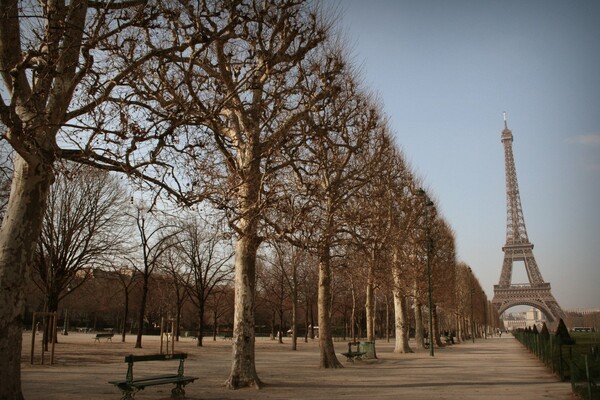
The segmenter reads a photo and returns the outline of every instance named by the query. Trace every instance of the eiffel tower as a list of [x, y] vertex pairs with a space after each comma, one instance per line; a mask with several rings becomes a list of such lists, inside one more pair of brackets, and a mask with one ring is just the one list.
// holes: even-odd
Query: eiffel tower
[[[527, 305], [537, 308], [544, 314], [550, 325], [555, 325], [561, 317], [564, 321], [564, 313], [551, 293], [550, 283], [544, 281], [533, 255], [533, 245], [528, 239], [519, 192], [516, 171], [512, 149], [513, 136], [507, 125], [505, 112], [504, 115], [504, 129], [501, 136], [501, 141], [504, 147], [505, 158], [507, 211], [507, 225], [506, 244], [502, 249], [504, 253], [504, 259], [499, 284], [494, 286], [494, 295], [492, 302], [501, 314], [509, 308], [519, 305]], [[529, 283], [517, 284], [512, 283], [513, 262], [522, 261], [525, 267]]]

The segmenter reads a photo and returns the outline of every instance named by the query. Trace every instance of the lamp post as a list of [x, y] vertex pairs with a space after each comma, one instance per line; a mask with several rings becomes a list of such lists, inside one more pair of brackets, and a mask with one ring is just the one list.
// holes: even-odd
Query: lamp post
[[426, 229], [427, 251], [427, 273], [428, 295], [428, 306], [429, 310], [428, 321], [428, 331], [430, 352], [430, 356], [434, 357], [433, 327], [432, 302], [431, 273], [431, 264], [430, 260], [431, 256], [431, 245], [430, 228], [429, 215], [428, 211], [429, 207], [433, 206], [433, 202], [428, 197], [423, 189], [419, 189], [419, 194], [424, 196], [425, 202], [425, 211]]
[[[63, 335], [68, 335], [68, 325], [69, 323], [68, 308], [65, 308], [65, 313], [63, 331]], [[67, 293], [71, 293], [70, 292], [71, 289], [69, 285], [67, 288]]]

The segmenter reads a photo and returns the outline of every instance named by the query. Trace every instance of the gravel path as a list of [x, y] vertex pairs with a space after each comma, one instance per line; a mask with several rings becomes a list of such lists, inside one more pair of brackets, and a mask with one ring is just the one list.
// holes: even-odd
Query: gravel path
[[[186, 387], [186, 398], [191, 400], [256, 399], [314, 400], [319, 399], [487, 399], [573, 399], [569, 383], [561, 382], [509, 335], [501, 338], [482, 339], [437, 349], [433, 358], [425, 351], [408, 354], [393, 354], [393, 343], [378, 341], [376, 345], [378, 359], [348, 363], [339, 355], [345, 368], [332, 370], [318, 368], [318, 342], [299, 342], [299, 349], [294, 352], [290, 350], [290, 340], [286, 339], [284, 345], [262, 338], [257, 340], [256, 366], [259, 375], [266, 385], [260, 390], [250, 388], [233, 391], [225, 389], [222, 384], [227, 379], [230, 367], [231, 342], [218, 338], [216, 342], [206, 338], [203, 347], [199, 348], [191, 338], [182, 338], [175, 346], [176, 352], [187, 352], [186, 374], [201, 378]], [[25, 332], [23, 339], [22, 381], [25, 398], [29, 400], [120, 399], [119, 390], [106, 382], [125, 377], [126, 367], [122, 357], [128, 353], [141, 354], [158, 353], [160, 342], [157, 337], [143, 337], [144, 349], [133, 349], [135, 338], [130, 335], [124, 344], [115, 336], [115, 341], [95, 343], [93, 334], [75, 333], [60, 337], [56, 348], [55, 365], [29, 365], [31, 335]], [[177, 370], [177, 362], [164, 362], [152, 365], [136, 364], [133, 375], [158, 374]], [[149, 387], [135, 396], [137, 400], [169, 399], [169, 386]], [[348, 349], [346, 342], [335, 342], [338, 354]], [[36, 344], [35, 362], [39, 363], [39, 344]]]

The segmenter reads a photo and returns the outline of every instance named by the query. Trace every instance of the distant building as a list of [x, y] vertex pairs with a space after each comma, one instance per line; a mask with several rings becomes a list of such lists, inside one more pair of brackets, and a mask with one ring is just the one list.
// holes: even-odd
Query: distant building
[[546, 320], [543, 314], [538, 310], [534, 308], [530, 308], [529, 310], [523, 312], [505, 313], [503, 314], [502, 318], [504, 322], [505, 329], [510, 331], [518, 329], [524, 329], [528, 327], [532, 327], [536, 325], [539, 331]]
[[600, 330], [600, 308], [593, 309], [575, 309], [565, 310], [566, 318], [565, 323], [569, 328], [578, 327], [584, 327], [593, 328], [595, 332]]

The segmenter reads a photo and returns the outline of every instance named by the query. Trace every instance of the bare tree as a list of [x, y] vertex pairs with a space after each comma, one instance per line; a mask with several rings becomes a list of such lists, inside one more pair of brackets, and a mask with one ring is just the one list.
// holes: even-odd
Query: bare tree
[[421, 211], [419, 206], [420, 200], [414, 194], [416, 184], [413, 175], [399, 151], [395, 147], [390, 150], [392, 154], [389, 170], [390, 178], [388, 191], [390, 195], [388, 207], [390, 221], [389, 244], [391, 251], [390, 263], [393, 282], [391, 289], [394, 301], [395, 329], [395, 345], [394, 352], [401, 353], [409, 353], [413, 352], [409, 345], [409, 303], [412, 292], [413, 277], [415, 272], [412, 267], [411, 259], [413, 254], [411, 247], [415, 245], [413, 231], [418, 222], [418, 216]]
[[107, 172], [98, 173], [89, 167], [74, 164], [68, 166], [70, 170], [58, 175], [56, 181], [50, 191], [41, 236], [37, 246], [33, 262], [34, 278], [45, 296], [45, 311], [54, 312], [58, 310], [60, 300], [75, 291], [86, 280], [76, 276], [84, 272], [89, 271], [89, 267], [103, 265], [118, 252], [126, 233], [124, 221], [127, 203], [127, 198], [123, 189], [118, 180]]
[[351, 73], [346, 73], [341, 80], [338, 95], [330, 99], [330, 103], [325, 107], [314, 111], [309, 122], [306, 126], [308, 138], [306, 147], [298, 158], [302, 159], [302, 163], [295, 163], [296, 182], [307, 194], [303, 218], [305, 229], [311, 234], [309, 246], [319, 259], [319, 281], [318, 304], [320, 353], [320, 366], [326, 368], [337, 368], [342, 367], [335, 354], [332, 335], [330, 301], [332, 294], [332, 260], [341, 255], [341, 245], [350, 238], [350, 220], [343, 218], [345, 209], [365, 183], [365, 175], [369, 168], [368, 147], [371, 143], [379, 117], [358, 87]]
[[[202, 347], [206, 308], [208, 300], [212, 296], [214, 291], [226, 284], [231, 278], [232, 269], [229, 263], [232, 257], [231, 237], [223, 232], [222, 221], [215, 219], [211, 221], [195, 216], [190, 215], [183, 224], [179, 243], [177, 249], [181, 263], [183, 267], [182, 278], [191, 302], [196, 306], [198, 314], [198, 336], [197, 345]], [[218, 313], [218, 306], [213, 310]]]
[[268, 247], [266, 249], [264, 257], [265, 261], [264, 265], [259, 276], [259, 281], [265, 293], [265, 300], [273, 310], [273, 314], [277, 314], [279, 320], [278, 323], [279, 328], [277, 332], [275, 330], [275, 321], [272, 322], [273, 334], [278, 336], [279, 343], [283, 343], [283, 336], [285, 333], [285, 317], [286, 312], [290, 312], [292, 339], [292, 350], [297, 350], [297, 325], [298, 293], [299, 289], [298, 280], [298, 274], [302, 263], [306, 258], [306, 252], [285, 241], [277, 241], [271, 240]]
[[[161, 1], [149, 3], [135, 0], [113, 1], [64, 1], [42, 2], [14, 0], [0, 0], [0, 121], [3, 125], [2, 136], [15, 152], [11, 189], [0, 233], [0, 353], [6, 355], [0, 359], [0, 398], [21, 399], [20, 361], [22, 334], [21, 316], [24, 304], [25, 277], [41, 230], [49, 189], [54, 180], [55, 162], [60, 159], [70, 159], [105, 169], [124, 172], [159, 186], [180, 200], [185, 200], [183, 187], [177, 185], [176, 162], [166, 162], [174, 153], [163, 145], [173, 142], [174, 128], [163, 119], [157, 119], [146, 131], [135, 125], [127, 115], [134, 107], [122, 107], [129, 102], [122, 85], [139, 67], [176, 49], [201, 47], [209, 39], [200, 35], [187, 34], [185, 42], [164, 40], [171, 26], [168, 19], [176, 14], [166, 12]], [[110, 56], [109, 52], [116, 47], [128, 50], [127, 57], [120, 59]], [[155, 23], [160, 14], [160, 23]], [[151, 46], [140, 45], [151, 42]]]
[[149, 210], [143, 205], [137, 205], [134, 218], [139, 235], [140, 243], [140, 265], [135, 266], [136, 270], [140, 273], [142, 289], [140, 307], [138, 319], [138, 329], [135, 347], [142, 348], [142, 337], [144, 329], [144, 321], [149, 288], [150, 278], [159, 265], [160, 260], [166, 251], [177, 244], [176, 236], [179, 232], [173, 224], [168, 223], [158, 216], [158, 212]]
[[174, 340], [179, 341], [180, 334], [179, 329], [181, 322], [182, 311], [185, 303], [189, 300], [188, 291], [185, 280], [185, 270], [182, 265], [180, 255], [175, 245], [167, 249], [160, 260], [159, 264], [161, 272], [167, 276], [167, 283], [171, 293], [175, 295], [174, 303], [175, 325], [176, 331], [172, 332]]
[[113, 266], [110, 268], [112, 273], [108, 276], [112, 279], [118, 281], [122, 288], [123, 298], [122, 304], [123, 306], [123, 323], [121, 333], [121, 341], [125, 343], [126, 339], [127, 325], [129, 318], [130, 302], [132, 291], [136, 288], [139, 281], [140, 275], [136, 273], [135, 264], [136, 266], [136, 261], [125, 257], [124, 264], [119, 266]]
[[414, 193], [419, 197], [415, 204], [418, 209], [416, 216], [417, 220], [411, 232], [411, 244], [408, 248], [408, 260], [412, 274], [410, 275], [413, 294], [415, 321], [415, 337], [416, 347], [421, 349], [425, 347], [425, 332], [428, 336], [432, 331], [429, 326], [429, 317], [424, 317], [424, 307], [429, 314], [429, 286], [430, 276], [429, 272], [432, 268], [432, 245], [433, 241], [432, 234], [432, 229], [438, 216], [437, 209], [434, 202], [431, 200], [423, 189], [420, 188]]
[[[344, 318], [349, 336], [353, 342], [358, 342], [362, 336], [363, 329], [362, 318], [365, 309], [364, 307], [366, 294], [364, 282], [367, 280], [367, 272], [364, 261], [364, 253], [353, 243], [346, 246], [342, 263], [334, 270], [337, 277], [335, 291], [342, 304]], [[349, 308], [349, 316], [347, 314]]]
[[393, 215], [392, 202], [397, 195], [391, 191], [395, 173], [403, 172], [397, 168], [398, 161], [393, 142], [385, 129], [385, 124], [380, 121], [379, 126], [383, 129], [379, 129], [373, 135], [368, 146], [361, 150], [363, 154], [361, 162], [365, 162], [365, 168], [360, 177], [366, 182], [357, 192], [355, 198], [346, 212], [353, 225], [354, 244], [363, 255], [365, 271], [366, 293], [365, 300], [366, 322], [366, 337], [368, 341], [375, 341], [375, 291], [379, 283], [387, 280], [391, 273], [390, 262], [386, 259], [392, 244]]
[[469, 292], [468, 265], [463, 262], [459, 262], [457, 265], [456, 279], [455, 284], [455, 291], [457, 307], [456, 308], [456, 338], [461, 342], [466, 340], [466, 321], [469, 315], [469, 304], [468, 300]]
[[[272, 258], [269, 258], [269, 263], [272, 270], [271, 277], [276, 277], [279, 282], [278, 289], [279, 289], [278, 304], [280, 330], [283, 330], [284, 320], [284, 313], [286, 306], [286, 299], [289, 298], [289, 305], [291, 314], [290, 319], [292, 338], [292, 350], [297, 350], [297, 337], [298, 315], [300, 291], [300, 275], [306, 274], [305, 269], [307, 268], [308, 256], [307, 250], [294, 245], [286, 241], [271, 241], [271, 246], [273, 250]], [[279, 341], [282, 342], [280, 335]]]
[[455, 239], [452, 229], [444, 219], [437, 217], [433, 224], [431, 235], [431, 249], [430, 253], [431, 261], [431, 284], [433, 300], [433, 308], [432, 312], [434, 339], [438, 347], [442, 346], [439, 322], [439, 315], [440, 307], [449, 310], [453, 310], [455, 303], [454, 291], [456, 275], [456, 262]]
[[[196, 155], [196, 171], [189, 183], [199, 190], [198, 196], [209, 198], [216, 206], [226, 211], [236, 236], [234, 344], [231, 372], [227, 382], [227, 387], [262, 386], [255, 367], [254, 298], [256, 279], [256, 255], [262, 240], [263, 216], [270, 203], [270, 185], [276, 171], [289, 165], [285, 155], [303, 143], [297, 127], [299, 122], [307, 117], [311, 109], [318, 108], [335, 89], [331, 79], [340, 64], [336, 58], [326, 63], [324, 47], [327, 37], [328, 24], [312, 5], [304, 2], [244, 0], [234, 4], [226, 2], [200, 2], [180, 10], [179, 15], [186, 20], [176, 37], [185, 40], [187, 30], [194, 29], [212, 41], [208, 47], [178, 54], [170, 64], [158, 64], [132, 83], [140, 103], [151, 103], [156, 115], [168, 116], [187, 124], [189, 136], [185, 143], [191, 153]], [[119, 57], [125, 59], [128, 53], [122, 52]]]
[[216, 287], [211, 291], [211, 295], [207, 298], [206, 305], [207, 311], [210, 311], [213, 328], [213, 341], [216, 341], [216, 337], [218, 333], [220, 324], [223, 323], [223, 318], [227, 317], [227, 325], [231, 325], [233, 318], [234, 290], [231, 282], [227, 282], [227, 284], [220, 285]]
[[303, 268], [299, 270], [299, 303], [302, 302], [305, 314], [304, 315], [304, 326], [305, 332], [304, 341], [306, 342], [315, 338], [315, 328], [316, 324], [315, 317], [315, 305], [317, 304], [318, 290], [318, 259], [314, 253], [315, 252], [307, 251], [306, 256], [306, 262]]

